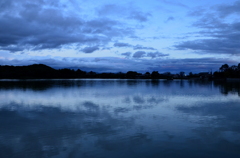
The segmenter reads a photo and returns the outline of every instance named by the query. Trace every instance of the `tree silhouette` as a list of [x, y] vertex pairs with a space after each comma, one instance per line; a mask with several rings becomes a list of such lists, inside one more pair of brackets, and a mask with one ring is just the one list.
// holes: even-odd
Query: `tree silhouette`
[[229, 67], [229, 65], [227, 64], [222, 65], [219, 69], [222, 73], [223, 72], [226, 71]]
[[154, 71], [151, 73], [151, 77], [154, 79], [160, 78], [159, 77], [160, 73], [159, 75], [158, 71]]

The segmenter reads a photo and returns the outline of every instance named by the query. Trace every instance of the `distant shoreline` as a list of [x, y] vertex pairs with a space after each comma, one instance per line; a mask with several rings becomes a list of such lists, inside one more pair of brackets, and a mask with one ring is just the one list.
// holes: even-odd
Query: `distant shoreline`
[[232, 69], [226, 64], [222, 65], [220, 69], [221, 71], [216, 72], [215, 71], [213, 75], [212, 72], [203, 72], [196, 74], [190, 72], [187, 76], [184, 72], [182, 72], [175, 74], [171, 74], [170, 72], [160, 73], [157, 71], [143, 73], [139, 73], [135, 71], [129, 71], [126, 73], [121, 72], [115, 73], [98, 73], [91, 71], [89, 72], [83, 71], [79, 69], [75, 70], [66, 68], [57, 70], [46, 65], [42, 64], [32, 64], [34, 65], [22, 66], [16, 66], [0, 65], [0, 79], [159, 79], [174, 80], [178, 79], [185, 80], [191, 79], [192, 80], [232, 80], [237, 81], [235, 80], [240, 80], [240, 69]]

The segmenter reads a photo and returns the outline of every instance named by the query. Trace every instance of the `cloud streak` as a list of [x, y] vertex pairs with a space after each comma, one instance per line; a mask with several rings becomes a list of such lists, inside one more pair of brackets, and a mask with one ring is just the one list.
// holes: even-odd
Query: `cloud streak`
[[114, 42], [114, 47], [126, 47], [133, 48], [135, 50], [157, 50], [155, 48], [151, 47], [147, 47], [137, 44], [139, 45], [132, 45], [128, 43], [126, 43], [116, 42], [115, 44]]
[[152, 58], [151, 59], [163, 57], [169, 56], [169, 54], [164, 54], [157, 51], [155, 52], [151, 52], [139, 51], [135, 51], [137, 52], [133, 53], [133, 56], [132, 53], [130, 52], [121, 53], [121, 55], [125, 56], [126, 58], [130, 58], [131, 56], [132, 54], [132, 56], [133, 60], [134, 58], [137, 59], [148, 57]]
[[81, 50], [82, 51], [85, 53], [92, 53], [97, 50], [99, 50], [99, 47], [98, 46], [95, 46], [91, 47], [86, 47]]
[[175, 45], [175, 48], [179, 50], [193, 50], [198, 53], [209, 54], [215, 54], [236, 55], [240, 55], [240, 47], [239, 43], [240, 39], [240, 20], [238, 19], [234, 20], [230, 22], [227, 22], [227, 16], [239, 14], [240, 5], [240, 1], [236, 1], [235, 3], [228, 5], [218, 5], [212, 8], [214, 10], [208, 10], [200, 8], [192, 12], [188, 15], [196, 17], [199, 19], [193, 23], [194, 27], [201, 29], [202, 30], [196, 33], [202, 38], [198, 39], [192, 40], [180, 42], [180, 43]]

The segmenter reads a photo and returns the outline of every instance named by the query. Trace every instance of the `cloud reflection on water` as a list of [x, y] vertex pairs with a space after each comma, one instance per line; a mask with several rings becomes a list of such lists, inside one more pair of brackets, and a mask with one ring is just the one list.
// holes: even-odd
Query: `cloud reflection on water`
[[237, 149], [240, 149], [240, 118], [238, 115], [240, 104], [239, 98], [236, 94], [222, 95], [219, 91], [219, 86], [208, 82], [176, 81], [126, 80], [59, 80], [55, 81], [47, 81], [45, 88], [40, 88], [43, 83], [32, 81], [33, 83], [10, 84], [0, 85], [0, 151], [1, 157], [120, 157], [157, 157], [161, 156], [170, 157], [223, 157], [225, 156], [236, 157], [240, 155]]

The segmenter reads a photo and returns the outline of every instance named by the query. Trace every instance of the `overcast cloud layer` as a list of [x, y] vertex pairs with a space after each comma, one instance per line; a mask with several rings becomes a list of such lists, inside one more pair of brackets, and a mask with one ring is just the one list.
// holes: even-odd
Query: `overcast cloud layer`
[[170, 0], [163, 0], [135, 1], [127, 0], [113, 3], [109, 0], [101, 1], [79, 1], [75, 0], [67, 1], [63, 0], [59, 1], [53, 0], [19, 0], [17, 1], [11, 0], [0, 1], [0, 65], [25, 65], [41, 63], [46, 64], [55, 68], [78, 68], [89, 71], [93, 70], [101, 72], [113, 72], [135, 70], [140, 72], [153, 71], [165, 72], [169, 71], [174, 72], [187, 71], [198, 72], [202, 71], [217, 70], [221, 65], [226, 63], [230, 65], [237, 64], [240, 60], [240, 1], [230, 0], [228, 2], [221, 0], [210, 2], [206, 0], [199, 2], [193, 2], [189, 0], [180, 1]]

